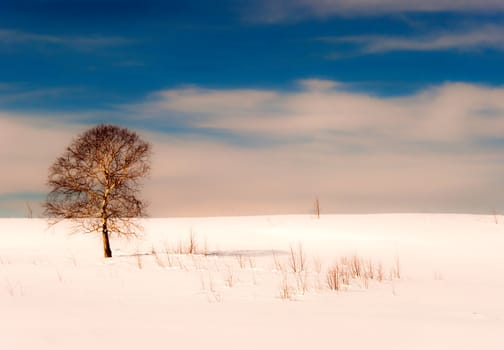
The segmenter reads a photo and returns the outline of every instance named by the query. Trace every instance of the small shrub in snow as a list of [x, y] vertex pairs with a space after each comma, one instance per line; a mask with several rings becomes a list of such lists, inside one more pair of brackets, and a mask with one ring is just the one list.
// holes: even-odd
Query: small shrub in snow
[[291, 244], [290, 249], [289, 262], [292, 272], [297, 273], [303, 271], [305, 271], [306, 267], [306, 256], [301, 243], [299, 243], [296, 250]]
[[294, 290], [291, 286], [288, 279], [288, 274], [284, 272], [280, 287], [280, 293], [279, 295], [281, 299], [286, 300], [292, 299], [294, 295]]
[[338, 264], [336, 263], [333, 267], [328, 270], [327, 273], [326, 280], [327, 278], [327, 284], [330, 290], [339, 291], [340, 289], [341, 278], [340, 273], [340, 268]]

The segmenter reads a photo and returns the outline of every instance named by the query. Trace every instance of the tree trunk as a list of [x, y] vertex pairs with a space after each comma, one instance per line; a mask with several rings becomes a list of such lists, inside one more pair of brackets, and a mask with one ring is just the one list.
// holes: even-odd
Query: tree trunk
[[111, 258], [112, 256], [111, 248], [110, 247], [108, 231], [106, 221], [104, 221], [102, 229], [102, 237], [104, 253], [104, 257], [107, 258]]
[[108, 195], [111, 189], [107, 188], [104, 195], [102, 205], [102, 211], [101, 215], [102, 225], [102, 237], [104, 253], [104, 257], [107, 258], [111, 258], [112, 256], [111, 248], [110, 247], [108, 231], [107, 222], [108, 217], [107, 216]]

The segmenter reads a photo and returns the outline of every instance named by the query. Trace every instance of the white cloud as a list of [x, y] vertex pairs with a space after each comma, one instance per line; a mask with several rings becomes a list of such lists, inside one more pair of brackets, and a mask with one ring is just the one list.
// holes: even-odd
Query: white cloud
[[[426, 35], [402, 37], [375, 35], [332, 37], [320, 38], [320, 40], [336, 43], [351, 43], [357, 45], [359, 53], [379, 53], [393, 51], [426, 51], [449, 50], [470, 50], [490, 48], [500, 50], [504, 50], [504, 26], [487, 25], [458, 31], [446, 31], [431, 33]], [[334, 57], [338, 59], [338, 54]]]
[[317, 79], [303, 79], [298, 81], [299, 85], [307, 90], [315, 91], [319, 91], [330, 90], [335, 88], [339, 86], [340, 84], [334, 81], [329, 80]]
[[[153, 216], [182, 215], [218, 215], [274, 213], [309, 213], [315, 196], [320, 196], [324, 212], [401, 211], [458, 211], [481, 212], [504, 206], [504, 158], [503, 145], [480, 145], [481, 140], [504, 140], [504, 89], [466, 84], [444, 84], [406, 97], [386, 98], [348, 91], [339, 83], [310, 81], [303, 89], [289, 92], [269, 90], [214, 90], [195, 87], [161, 91], [136, 106], [126, 106], [124, 112], [145, 113], [145, 123], [161, 123], [172, 114], [184, 114], [187, 129], [210, 128], [223, 129], [240, 137], [269, 137], [276, 142], [258, 147], [244, 147], [219, 138], [197, 138], [182, 134], [140, 130], [142, 136], [154, 144], [153, 173], [146, 181], [144, 196], [151, 204], [149, 213]], [[0, 161], [4, 169], [0, 175], [0, 194], [20, 192], [44, 192], [48, 167], [78, 133], [85, 129], [87, 125], [70, 125], [38, 115], [27, 116], [0, 112]], [[26, 210], [22, 202], [13, 203], [22, 216]], [[4, 213], [10, 203], [2, 202]]]
[[238, 136], [274, 139], [273, 145], [246, 148], [218, 139], [196, 139], [173, 134], [164, 138], [158, 135], [158, 154], [155, 169], [156, 184], [148, 188], [156, 208], [164, 207], [164, 215], [201, 215], [250, 214], [280, 212], [308, 212], [312, 197], [318, 194], [325, 198], [327, 211], [388, 211], [392, 210], [455, 211], [481, 211], [499, 204], [504, 191], [498, 189], [499, 180], [504, 174], [502, 147], [482, 147], [481, 140], [502, 138], [504, 134], [504, 89], [466, 84], [448, 84], [430, 88], [410, 96], [395, 98], [382, 98], [362, 93], [348, 92], [337, 82], [305, 80], [301, 91], [285, 92], [266, 90], [212, 90], [193, 87], [158, 92], [155, 99], [142, 106], [147, 116], [153, 105], [156, 112], [161, 106], [164, 114], [160, 121], [173, 114], [184, 113], [187, 128], [225, 130]]
[[239, 115], [254, 112], [259, 108], [275, 101], [278, 97], [278, 93], [273, 91], [257, 90], [217, 90], [203, 89], [194, 87], [192, 88], [187, 88], [163, 91], [156, 94], [153, 97], [156, 101], [147, 105], [155, 111], [171, 111], [187, 113], [195, 113], [219, 115]]
[[247, 10], [249, 20], [265, 22], [278, 22], [303, 19], [308, 18], [326, 18], [332, 16], [363, 15], [377, 15], [394, 13], [415, 12], [467, 12], [471, 13], [478, 12], [489, 12], [491, 13], [504, 11], [504, 3], [499, 0], [411, 0], [407, 1], [401, 0], [262, 0], [251, 4]]
[[89, 36], [74, 36], [52, 35], [26, 32], [6, 29], [0, 29], [0, 44], [7, 45], [30, 44], [36, 43], [41, 44], [63, 46], [81, 50], [93, 50], [105, 47], [110, 47], [126, 45], [134, 42], [134, 40], [128, 38], [117, 36], [103, 36], [99, 35]]
[[8, 103], [29, 101], [33, 101], [41, 99], [56, 98], [73, 93], [82, 93], [83, 88], [69, 87], [45, 88], [32, 88], [25, 86], [22, 84], [5, 84], [3, 87], [0, 83], [0, 103]]
[[0, 193], [24, 191], [37, 191], [44, 187], [45, 179], [44, 175], [50, 164], [47, 160], [57, 157], [72, 138], [71, 133], [77, 129], [66, 124], [64, 129], [56, 122], [40, 116], [33, 115], [29, 116], [11, 113], [0, 112], [0, 163], [6, 171], [2, 171], [0, 185]]
[[382, 98], [362, 93], [346, 92], [338, 82], [311, 80], [302, 80], [304, 90], [289, 93], [266, 90], [213, 90], [193, 88], [185, 88], [169, 90], [157, 93], [147, 104], [137, 106], [137, 113], [157, 118], [161, 110], [164, 117], [183, 113], [185, 126], [192, 128], [211, 128], [252, 135], [257, 134], [265, 134], [273, 137], [304, 136], [315, 139], [332, 132], [346, 135], [346, 139], [370, 135], [387, 141], [394, 140], [420, 143], [431, 142], [466, 142], [488, 137], [499, 137], [504, 129], [504, 114], [482, 120], [481, 111], [504, 111], [504, 89], [464, 84], [447, 84], [431, 88], [410, 96], [394, 98]]

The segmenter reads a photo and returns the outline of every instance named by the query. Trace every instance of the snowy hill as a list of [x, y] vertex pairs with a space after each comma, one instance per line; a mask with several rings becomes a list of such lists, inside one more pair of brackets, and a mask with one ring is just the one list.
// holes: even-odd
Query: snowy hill
[[[100, 235], [71, 234], [67, 223], [49, 227], [43, 219], [0, 219], [0, 349], [136, 349], [144, 347], [186, 349], [309, 349], [313, 348], [394, 349], [504, 349], [504, 218], [479, 215], [429, 214], [382, 214], [378, 215], [327, 215], [317, 219], [312, 216], [278, 216], [153, 219], [144, 220], [145, 231], [134, 239], [112, 238], [113, 259], [102, 259]], [[338, 270], [338, 291], [330, 282]]]

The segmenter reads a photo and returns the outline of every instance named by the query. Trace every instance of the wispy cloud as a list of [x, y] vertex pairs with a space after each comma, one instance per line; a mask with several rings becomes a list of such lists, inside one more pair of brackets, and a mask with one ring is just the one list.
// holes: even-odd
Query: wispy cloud
[[73, 87], [56, 87], [52, 88], [48, 87], [42, 88], [31, 88], [19, 83], [20, 84], [5, 84], [3, 87], [0, 83], [0, 106], [20, 102], [18, 103], [27, 102], [32, 103], [36, 101], [59, 98], [63, 96], [78, 93], [85, 91], [83, 88]]
[[[413, 35], [401, 37], [397, 36], [371, 35], [332, 37], [319, 38], [319, 40], [337, 44], [344, 43], [354, 44], [358, 54], [380, 53], [394, 51], [428, 51], [451, 50], [470, 50], [487, 49], [504, 50], [504, 26], [488, 25], [474, 28], [470, 28], [462, 30], [440, 31], [422, 35]], [[328, 58], [340, 58], [337, 52], [334, 56], [328, 55]]]
[[[421, 144], [427, 142], [466, 142], [484, 137], [498, 137], [504, 128], [504, 115], [494, 115], [504, 109], [504, 89], [457, 83], [438, 86], [404, 97], [383, 98], [361, 93], [346, 91], [344, 84], [325, 80], [309, 79], [298, 81], [301, 91], [287, 92], [268, 90], [215, 90], [192, 87], [161, 91], [151, 96], [145, 103], [126, 107], [134, 115], [142, 115], [148, 119], [161, 121], [174, 119], [188, 130], [199, 128], [225, 130], [229, 132], [268, 135], [275, 137], [307, 136], [299, 139], [317, 139], [331, 133], [345, 135], [346, 140], [357, 137], [356, 144], [363, 146], [362, 140], [371, 136], [386, 145], [392, 140]], [[488, 110], [493, 110], [493, 116], [482, 123], [481, 119]]]
[[247, 7], [246, 13], [249, 20], [264, 22], [279, 22], [296, 20], [300, 20], [308, 18], [325, 18], [333, 16], [366, 15], [379, 15], [395, 13], [418, 12], [500, 12], [504, 11], [504, 2], [497, 0], [460, 0], [456, 1], [444, 0], [411, 0], [407, 1], [401, 0], [260, 0]]
[[119, 36], [103, 36], [99, 35], [85, 36], [75, 36], [53, 35], [35, 33], [4, 29], [0, 29], [0, 45], [8, 45], [37, 44], [41, 44], [57, 46], [62, 46], [85, 51], [94, 50], [101, 48], [121, 46], [134, 43], [135, 41], [131, 39]]
[[264, 147], [246, 147], [218, 138], [194, 138], [175, 133], [165, 138], [159, 136], [157, 163], [163, 164], [170, 158], [169, 165], [157, 167], [156, 185], [148, 189], [154, 206], [166, 206], [166, 197], [159, 194], [169, 190], [173, 200], [169, 213], [176, 215], [206, 215], [235, 213], [300, 212], [307, 210], [315, 192], [326, 197], [326, 208], [330, 211], [456, 210], [461, 211], [481, 211], [499, 201], [500, 194], [494, 193], [499, 177], [504, 175], [503, 143], [486, 141], [501, 140], [504, 129], [504, 88], [459, 83], [439, 85], [404, 97], [387, 98], [349, 91], [344, 84], [327, 80], [305, 79], [298, 81], [299, 88], [292, 91], [232, 89], [207, 89], [196, 87], [185, 87], [155, 93], [144, 105], [137, 105], [135, 111], [157, 122], [171, 121], [172, 116], [180, 116], [187, 129], [207, 129], [224, 130], [240, 137], [270, 138], [277, 141]]
[[[388, 98], [348, 90], [346, 84], [325, 80], [308, 79], [299, 81], [297, 88], [286, 91], [253, 89], [210, 89], [196, 86], [160, 91], [151, 95], [142, 103], [124, 106], [121, 112], [123, 124], [132, 127], [136, 117], [142, 116], [140, 133], [154, 145], [153, 174], [146, 183], [144, 195], [151, 204], [151, 215], [212, 215], [309, 212], [313, 198], [319, 194], [327, 212], [398, 211], [458, 211], [481, 212], [500, 204], [504, 193], [499, 190], [504, 173], [504, 88], [458, 83], [435, 86], [407, 96]], [[0, 195], [16, 192], [43, 192], [47, 168], [74, 137], [89, 125], [69, 123], [69, 116], [23, 115], [6, 112], [0, 114], [0, 164], [7, 164], [9, 170], [0, 173]], [[246, 147], [235, 141], [245, 138], [261, 140], [265, 137], [276, 142]], [[163, 125], [172, 125], [174, 120], [184, 127], [182, 131], [164, 132]], [[200, 129], [217, 131], [210, 137], [193, 137], [191, 133]], [[232, 141], [223, 139], [221, 131], [236, 136]], [[16, 206], [21, 214], [25, 212], [24, 203], [19, 201]], [[131, 115], [131, 120], [126, 123], [125, 115]]]

